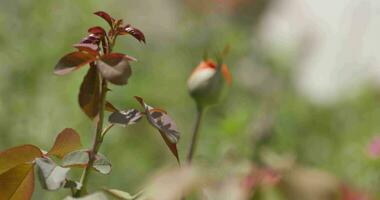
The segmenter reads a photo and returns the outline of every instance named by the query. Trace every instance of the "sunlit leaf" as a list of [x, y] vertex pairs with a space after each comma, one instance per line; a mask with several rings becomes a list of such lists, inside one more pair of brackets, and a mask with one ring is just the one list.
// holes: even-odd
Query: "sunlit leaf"
[[103, 11], [98, 11], [94, 13], [96, 15], [104, 19], [110, 26], [111, 27], [113, 27], [113, 22], [114, 24], [115, 19], [113, 18], [107, 13]]
[[63, 158], [61, 165], [64, 167], [72, 167], [74, 166], [85, 167], [89, 161], [89, 154], [87, 150], [77, 150], [79, 151], [75, 151], [68, 154]]
[[129, 125], [134, 124], [141, 119], [142, 115], [138, 110], [134, 109], [129, 109], [131, 110], [123, 111], [119, 111], [112, 113], [109, 117], [109, 122], [114, 124], [118, 124], [126, 126]]
[[154, 108], [146, 104], [142, 98], [140, 97], [134, 96], [137, 100], [144, 108], [147, 118], [151, 125], [155, 127], [159, 131], [165, 142], [179, 163], [178, 151], [177, 150], [176, 144], [179, 140], [180, 136], [179, 132], [175, 123], [167, 114], [165, 110]]
[[59, 60], [55, 67], [54, 73], [58, 75], [63, 75], [73, 71], [77, 69], [82, 66], [94, 61], [96, 58], [95, 56], [84, 52], [78, 51], [76, 52], [72, 52], [66, 55]]
[[111, 53], [113, 54], [108, 54], [102, 57], [97, 63], [97, 67], [100, 72], [102, 76], [110, 82], [116, 85], [123, 85], [127, 84], [128, 80], [132, 73], [131, 69], [129, 64], [130, 58], [128, 57], [123, 54], [115, 53]]
[[38, 147], [31, 145], [21, 145], [23, 146], [19, 146], [8, 149], [2, 152], [0, 152], [0, 174], [1, 174], [10, 169], [24, 163], [33, 161], [35, 158], [43, 156], [41, 151]]
[[58, 157], [59, 158], [63, 158], [67, 153], [80, 149], [82, 145], [81, 144], [80, 137], [78, 133], [73, 129], [69, 128], [67, 128], [58, 134], [58, 135], [52, 148], [49, 150], [48, 155], [54, 155]]
[[56, 190], [63, 186], [65, 183], [66, 176], [68, 172], [71, 169], [67, 168], [63, 168], [57, 165], [52, 159], [48, 158], [37, 158], [36, 161], [37, 171], [40, 182], [43, 188], [49, 190]]
[[141, 41], [145, 43], [146, 43], [145, 37], [143, 33], [143, 32], [136, 28], [131, 26], [131, 24], [130, 26], [129, 24], [124, 27], [120, 28], [119, 31], [121, 35], [129, 34], [131, 35], [136, 39], [141, 42]]
[[68, 196], [63, 200], [108, 200], [108, 199], [105, 194], [101, 192], [97, 192], [97, 193], [92, 194], [82, 197], [78, 198], [70, 197], [72, 196]]
[[92, 66], [91, 66], [86, 75], [81, 85], [80, 89], [79, 98], [79, 102], [80, 106], [83, 111], [89, 118], [93, 119], [98, 114], [99, 110], [99, 106], [98, 106], [100, 99], [100, 80], [97, 71], [96, 67]]
[[0, 175], [0, 200], [27, 200], [31, 199], [34, 188], [34, 175], [33, 164], [21, 164]]
[[105, 174], [109, 174], [111, 172], [112, 166], [109, 160], [103, 155], [99, 153], [96, 156], [93, 166], [94, 169], [100, 173]]
[[126, 192], [120, 190], [114, 189], [110, 189], [104, 188], [106, 189], [103, 189], [106, 193], [118, 199], [123, 200], [132, 200], [136, 199], [136, 196], [132, 196], [132, 195]]

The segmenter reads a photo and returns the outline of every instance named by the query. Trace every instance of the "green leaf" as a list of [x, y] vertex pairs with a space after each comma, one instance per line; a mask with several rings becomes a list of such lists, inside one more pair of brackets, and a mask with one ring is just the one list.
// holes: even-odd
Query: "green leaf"
[[75, 151], [68, 154], [63, 158], [61, 165], [64, 167], [72, 167], [74, 166], [85, 167], [89, 161], [89, 154], [87, 150], [77, 150], [79, 151]]
[[132, 196], [132, 195], [126, 192], [120, 190], [114, 189], [110, 189], [104, 188], [103, 190], [108, 194], [118, 199], [123, 200], [132, 200], [136, 199], [136, 196]]
[[31, 199], [34, 188], [34, 177], [33, 164], [22, 164], [15, 167], [0, 175], [0, 200], [27, 200]]
[[100, 81], [97, 70], [95, 66], [91, 66], [84, 78], [84, 79], [80, 87], [79, 97], [78, 98], [80, 107], [87, 116], [92, 119], [96, 117], [97, 116], [99, 112], [100, 90]]
[[[62, 166], [67, 167], [76, 167], [74, 166], [80, 167], [84, 167], [88, 164], [89, 160], [89, 154], [87, 150], [78, 150], [80, 151], [75, 151], [68, 154], [64, 157], [62, 162]], [[109, 174], [111, 171], [112, 166], [109, 160], [103, 155], [99, 153], [95, 156], [95, 160], [93, 164], [93, 168], [97, 171], [103, 174]]]
[[117, 53], [112, 53], [104, 56], [98, 60], [97, 64], [97, 68], [100, 72], [102, 76], [110, 82], [116, 85], [123, 85], [127, 84], [128, 80], [132, 73], [129, 63], [130, 59], [131, 58], [123, 54]]
[[98, 153], [94, 162], [93, 168], [97, 171], [103, 174], [109, 174], [111, 172], [112, 166], [109, 160], [103, 155], [99, 153]]
[[68, 153], [76, 150], [80, 149], [82, 145], [81, 143], [79, 134], [73, 129], [69, 128], [64, 129], [61, 133], [59, 133], [52, 148], [49, 150], [48, 155], [54, 155], [61, 159]]
[[43, 156], [41, 150], [37, 147], [33, 145], [21, 145], [23, 146], [19, 146], [11, 148], [2, 152], [0, 152], [0, 174], [1, 174], [12, 168], [24, 163], [33, 161], [35, 158]]
[[59, 60], [55, 67], [54, 72], [55, 74], [60, 75], [64, 75], [77, 69], [80, 67], [85, 65], [96, 60], [95, 56], [84, 52], [78, 51], [76, 52], [72, 52], [66, 55]]
[[96, 192], [98, 193], [94, 193], [83, 197], [77, 198], [76, 198], [69, 196], [64, 199], [65, 200], [108, 200], [108, 199], [105, 194], [101, 192]]
[[38, 158], [36, 159], [37, 171], [39, 178], [41, 184], [44, 189], [51, 190], [56, 190], [63, 186], [65, 183], [67, 172], [71, 169], [67, 168], [63, 168], [59, 166], [51, 159], [46, 157], [47, 158]]

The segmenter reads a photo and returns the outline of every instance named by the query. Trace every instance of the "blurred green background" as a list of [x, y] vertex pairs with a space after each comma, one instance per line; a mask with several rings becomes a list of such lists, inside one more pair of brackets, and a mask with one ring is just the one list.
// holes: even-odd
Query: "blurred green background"
[[[133, 64], [133, 75], [125, 87], [110, 86], [109, 100], [119, 108], [140, 108], [133, 96], [142, 96], [150, 105], [166, 109], [176, 122], [182, 135], [178, 146], [181, 157], [185, 156], [195, 115], [195, 106], [187, 92], [186, 81], [191, 71], [199, 62], [206, 50], [211, 56], [228, 44], [232, 47], [227, 62], [234, 77], [234, 83], [227, 98], [219, 105], [209, 109], [201, 128], [201, 135], [195, 161], [217, 165], [229, 156], [258, 161], [258, 149], [263, 146], [277, 153], [290, 153], [296, 155], [299, 165], [318, 168], [330, 172], [349, 184], [376, 194], [380, 192], [380, 159], [373, 159], [368, 156], [367, 145], [380, 129], [380, 111], [379, 90], [370, 84], [363, 86], [355, 97], [342, 99], [330, 104], [316, 104], [297, 90], [293, 66], [298, 62], [292, 53], [281, 53], [262, 48], [257, 41], [258, 26], [271, 1], [234, 1], [221, 5], [212, 0], [203, 2], [190, 0], [184, 1], [157, 0], [137, 1], [128, 0], [38, 1], [20, 0], [8, 1], [0, 0], [0, 150], [26, 143], [34, 144], [46, 150], [50, 148], [57, 133], [69, 126], [79, 132], [86, 147], [91, 146], [94, 129], [93, 123], [81, 112], [77, 102], [79, 87], [86, 70], [81, 69], [63, 77], [53, 75], [53, 67], [62, 55], [74, 50], [71, 45], [85, 37], [88, 27], [96, 25], [107, 27], [106, 23], [91, 13], [100, 10], [107, 11], [116, 18], [122, 18], [145, 33], [147, 44], [140, 44], [131, 37], [119, 37], [115, 50], [136, 57], [139, 61]], [[113, 170], [110, 176], [92, 175], [91, 182], [93, 190], [106, 186], [136, 193], [154, 170], [176, 163], [157, 132], [144, 121], [128, 128], [115, 127], [106, 138], [101, 150], [113, 163]], [[66, 195], [68, 191], [44, 192], [38, 184], [33, 199], [57, 199]], [[284, 52], [293, 52], [292, 48]]]

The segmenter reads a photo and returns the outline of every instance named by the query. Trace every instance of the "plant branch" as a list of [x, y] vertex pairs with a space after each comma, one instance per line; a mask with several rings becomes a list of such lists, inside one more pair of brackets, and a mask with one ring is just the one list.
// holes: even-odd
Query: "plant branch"
[[203, 108], [198, 107], [197, 112], [196, 119], [193, 130], [191, 144], [189, 148], [189, 151], [187, 157], [187, 161], [190, 165], [191, 164], [193, 157], [197, 144], [199, 132], [199, 129], [202, 117], [204, 110]]
[[78, 197], [85, 195], [87, 192], [87, 185], [92, 166], [93, 166], [96, 156], [103, 141], [103, 139], [102, 135], [104, 131], [103, 130], [104, 113], [105, 107], [105, 102], [107, 90], [107, 81], [103, 78], [101, 78], [100, 99], [98, 106], [99, 110], [98, 119], [97, 118], [96, 129], [96, 134], [94, 140], [93, 146], [89, 152], [89, 161], [85, 169], [84, 170], [81, 178], [81, 182], [82, 186], [80, 190], [78, 190], [75, 196]]

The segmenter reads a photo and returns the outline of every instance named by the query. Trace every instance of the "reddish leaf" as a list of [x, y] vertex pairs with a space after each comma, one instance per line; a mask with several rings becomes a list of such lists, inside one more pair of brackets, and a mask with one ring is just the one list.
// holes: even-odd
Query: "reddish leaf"
[[98, 61], [97, 66], [97, 67], [100, 72], [102, 76], [110, 82], [116, 85], [123, 85], [127, 84], [128, 80], [132, 73], [131, 69], [129, 64], [130, 58], [126, 56], [123, 54], [116, 53], [112, 53], [104, 56]]
[[0, 152], [0, 174], [1, 174], [12, 168], [13, 168], [21, 164], [28, 162], [32, 162], [35, 158], [43, 156], [41, 151], [38, 147], [31, 145], [21, 145], [23, 146], [19, 146], [11, 148], [2, 152]]
[[23, 164], [13, 168], [6, 172], [0, 175], [0, 200], [27, 200], [31, 199], [34, 188], [34, 175], [33, 164]]
[[69, 128], [67, 128], [60, 132], [56, 138], [55, 143], [51, 149], [49, 150], [48, 155], [54, 155], [62, 159], [67, 153], [80, 149], [82, 145], [81, 144], [80, 137], [78, 133], [73, 129]]
[[147, 118], [151, 125], [158, 129], [165, 142], [178, 161], [179, 162], [178, 152], [177, 151], [176, 144], [179, 140], [180, 136], [179, 132], [175, 123], [167, 114], [166, 111], [159, 109], [154, 108], [146, 104], [142, 98], [137, 96], [135, 96], [136, 99], [144, 108]]
[[99, 50], [99, 46], [97, 44], [85, 43], [78, 43], [80, 44], [75, 44], [72, 46], [78, 49], [78, 50], [87, 52], [88, 53], [93, 55], [97, 55]]
[[88, 32], [93, 34], [98, 35], [102, 37], [106, 35], [106, 32], [105, 31], [102, 27], [98, 26], [94, 26], [96, 27], [92, 27], [88, 29]]
[[136, 28], [131, 26], [131, 24], [130, 26], [129, 24], [124, 27], [119, 28], [119, 31], [120, 35], [130, 34], [131, 35], [136, 39], [141, 42], [141, 41], [145, 43], [146, 43], [145, 37], [143, 33], [143, 32]]
[[97, 71], [96, 67], [92, 66], [91, 66], [86, 75], [81, 85], [80, 89], [79, 98], [79, 102], [80, 106], [83, 111], [88, 117], [92, 119], [96, 116], [97, 116], [99, 110], [98, 106], [100, 99], [100, 80]]
[[114, 19], [107, 13], [103, 11], [97, 11], [99, 12], [95, 12], [94, 14], [102, 18], [109, 24], [112, 29], [113, 26], [113, 22], [114, 24], [115, 19]]
[[59, 60], [55, 67], [54, 73], [58, 75], [63, 75], [75, 70], [76, 69], [89, 63], [94, 61], [96, 58], [96, 57], [90, 54], [77, 51], [79, 52], [72, 52], [66, 55]]

